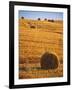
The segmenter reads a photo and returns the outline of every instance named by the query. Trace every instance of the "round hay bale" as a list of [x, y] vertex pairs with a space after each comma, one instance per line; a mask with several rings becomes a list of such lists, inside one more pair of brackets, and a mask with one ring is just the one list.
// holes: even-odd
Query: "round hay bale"
[[21, 18], [22, 19], [24, 19], [23, 15]]
[[36, 27], [32, 25], [31, 27], [30, 25], [30, 28], [34, 28]]
[[46, 53], [43, 54], [41, 58], [41, 68], [44, 69], [56, 69], [58, 66], [58, 60], [57, 56], [51, 53], [46, 52]]
[[47, 18], [43, 19], [46, 21], [47, 21]]
[[39, 21], [42, 19], [38, 18]]

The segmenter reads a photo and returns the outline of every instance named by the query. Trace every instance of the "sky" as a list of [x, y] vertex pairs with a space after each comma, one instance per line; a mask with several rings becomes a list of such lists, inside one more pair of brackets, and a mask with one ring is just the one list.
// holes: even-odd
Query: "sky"
[[19, 18], [23, 17], [22, 16], [27, 19], [32, 19], [37, 20], [39, 18], [42, 20], [46, 18], [49, 19], [59, 20], [63, 20], [63, 13], [61, 12], [52, 12], [40, 11], [29, 11], [19, 10]]

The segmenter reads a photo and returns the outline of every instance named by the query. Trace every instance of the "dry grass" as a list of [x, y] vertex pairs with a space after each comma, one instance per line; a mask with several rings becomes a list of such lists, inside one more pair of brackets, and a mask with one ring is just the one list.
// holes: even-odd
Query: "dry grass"
[[[63, 22], [61, 21], [56, 21], [52, 22], [46, 21], [30, 20], [24, 19], [19, 19], [19, 58], [20, 56], [19, 65], [20, 70], [19, 73], [19, 77], [20, 79], [33, 78], [40, 78], [55, 77], [59, 77], [63, 76], [63, 64], [60, 64], [60, 61], [63, 57], [63, 33], [62, 35], [63, 31]], [[40, 67], [40, 59], [43, 54], [44, 53], [46, 52], [51, 52], [55, 54], [56, 54], [56, 55], [58, 58], [59, 63], [59, 67], [57, 69], [53, 70], [49, 70], [31, 69], [33, 67]], [[24, 68], [28, 68], [28, 70], [26, 71], [22, 69]]]

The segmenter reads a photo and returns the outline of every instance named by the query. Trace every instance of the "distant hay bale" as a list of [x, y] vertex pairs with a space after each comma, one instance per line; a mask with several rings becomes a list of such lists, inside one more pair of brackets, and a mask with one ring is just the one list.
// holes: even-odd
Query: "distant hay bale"
[[38, 18], [39, 21], [42, 19]]
[[30, 25], [30, 28], [34, 28], [36, 27], [32, 25], [31, 27]]
[[21, 18], [22, 19], [24, 19], [23, 15]]
[[49, 22], [54, 22], [53, 18], [52, 20], [48, 19]]
[[41, 68], [44, 69], [56, 69], [58, 66], [58, 60], [57, 56], [51, 53], [46, 52], [46, 53], [43, 54], [41, 58]]
[[51, 22], [54, 22], [54, 20], [51, 20]]
[[46, 21], [47, 21], [47, 18], [43, 19]]
[[47, 20], [50, 21], [50, 19]]

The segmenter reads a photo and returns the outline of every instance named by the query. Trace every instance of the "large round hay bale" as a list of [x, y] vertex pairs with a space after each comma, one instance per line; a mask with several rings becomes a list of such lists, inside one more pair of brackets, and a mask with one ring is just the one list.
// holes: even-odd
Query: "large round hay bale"
[[56, 55], [51, 53], [46, 52], [46, 53], [43, 54], [41, 58], [41, 68], [44, 69], [56, 69], [58, 66], [58, 59]]

